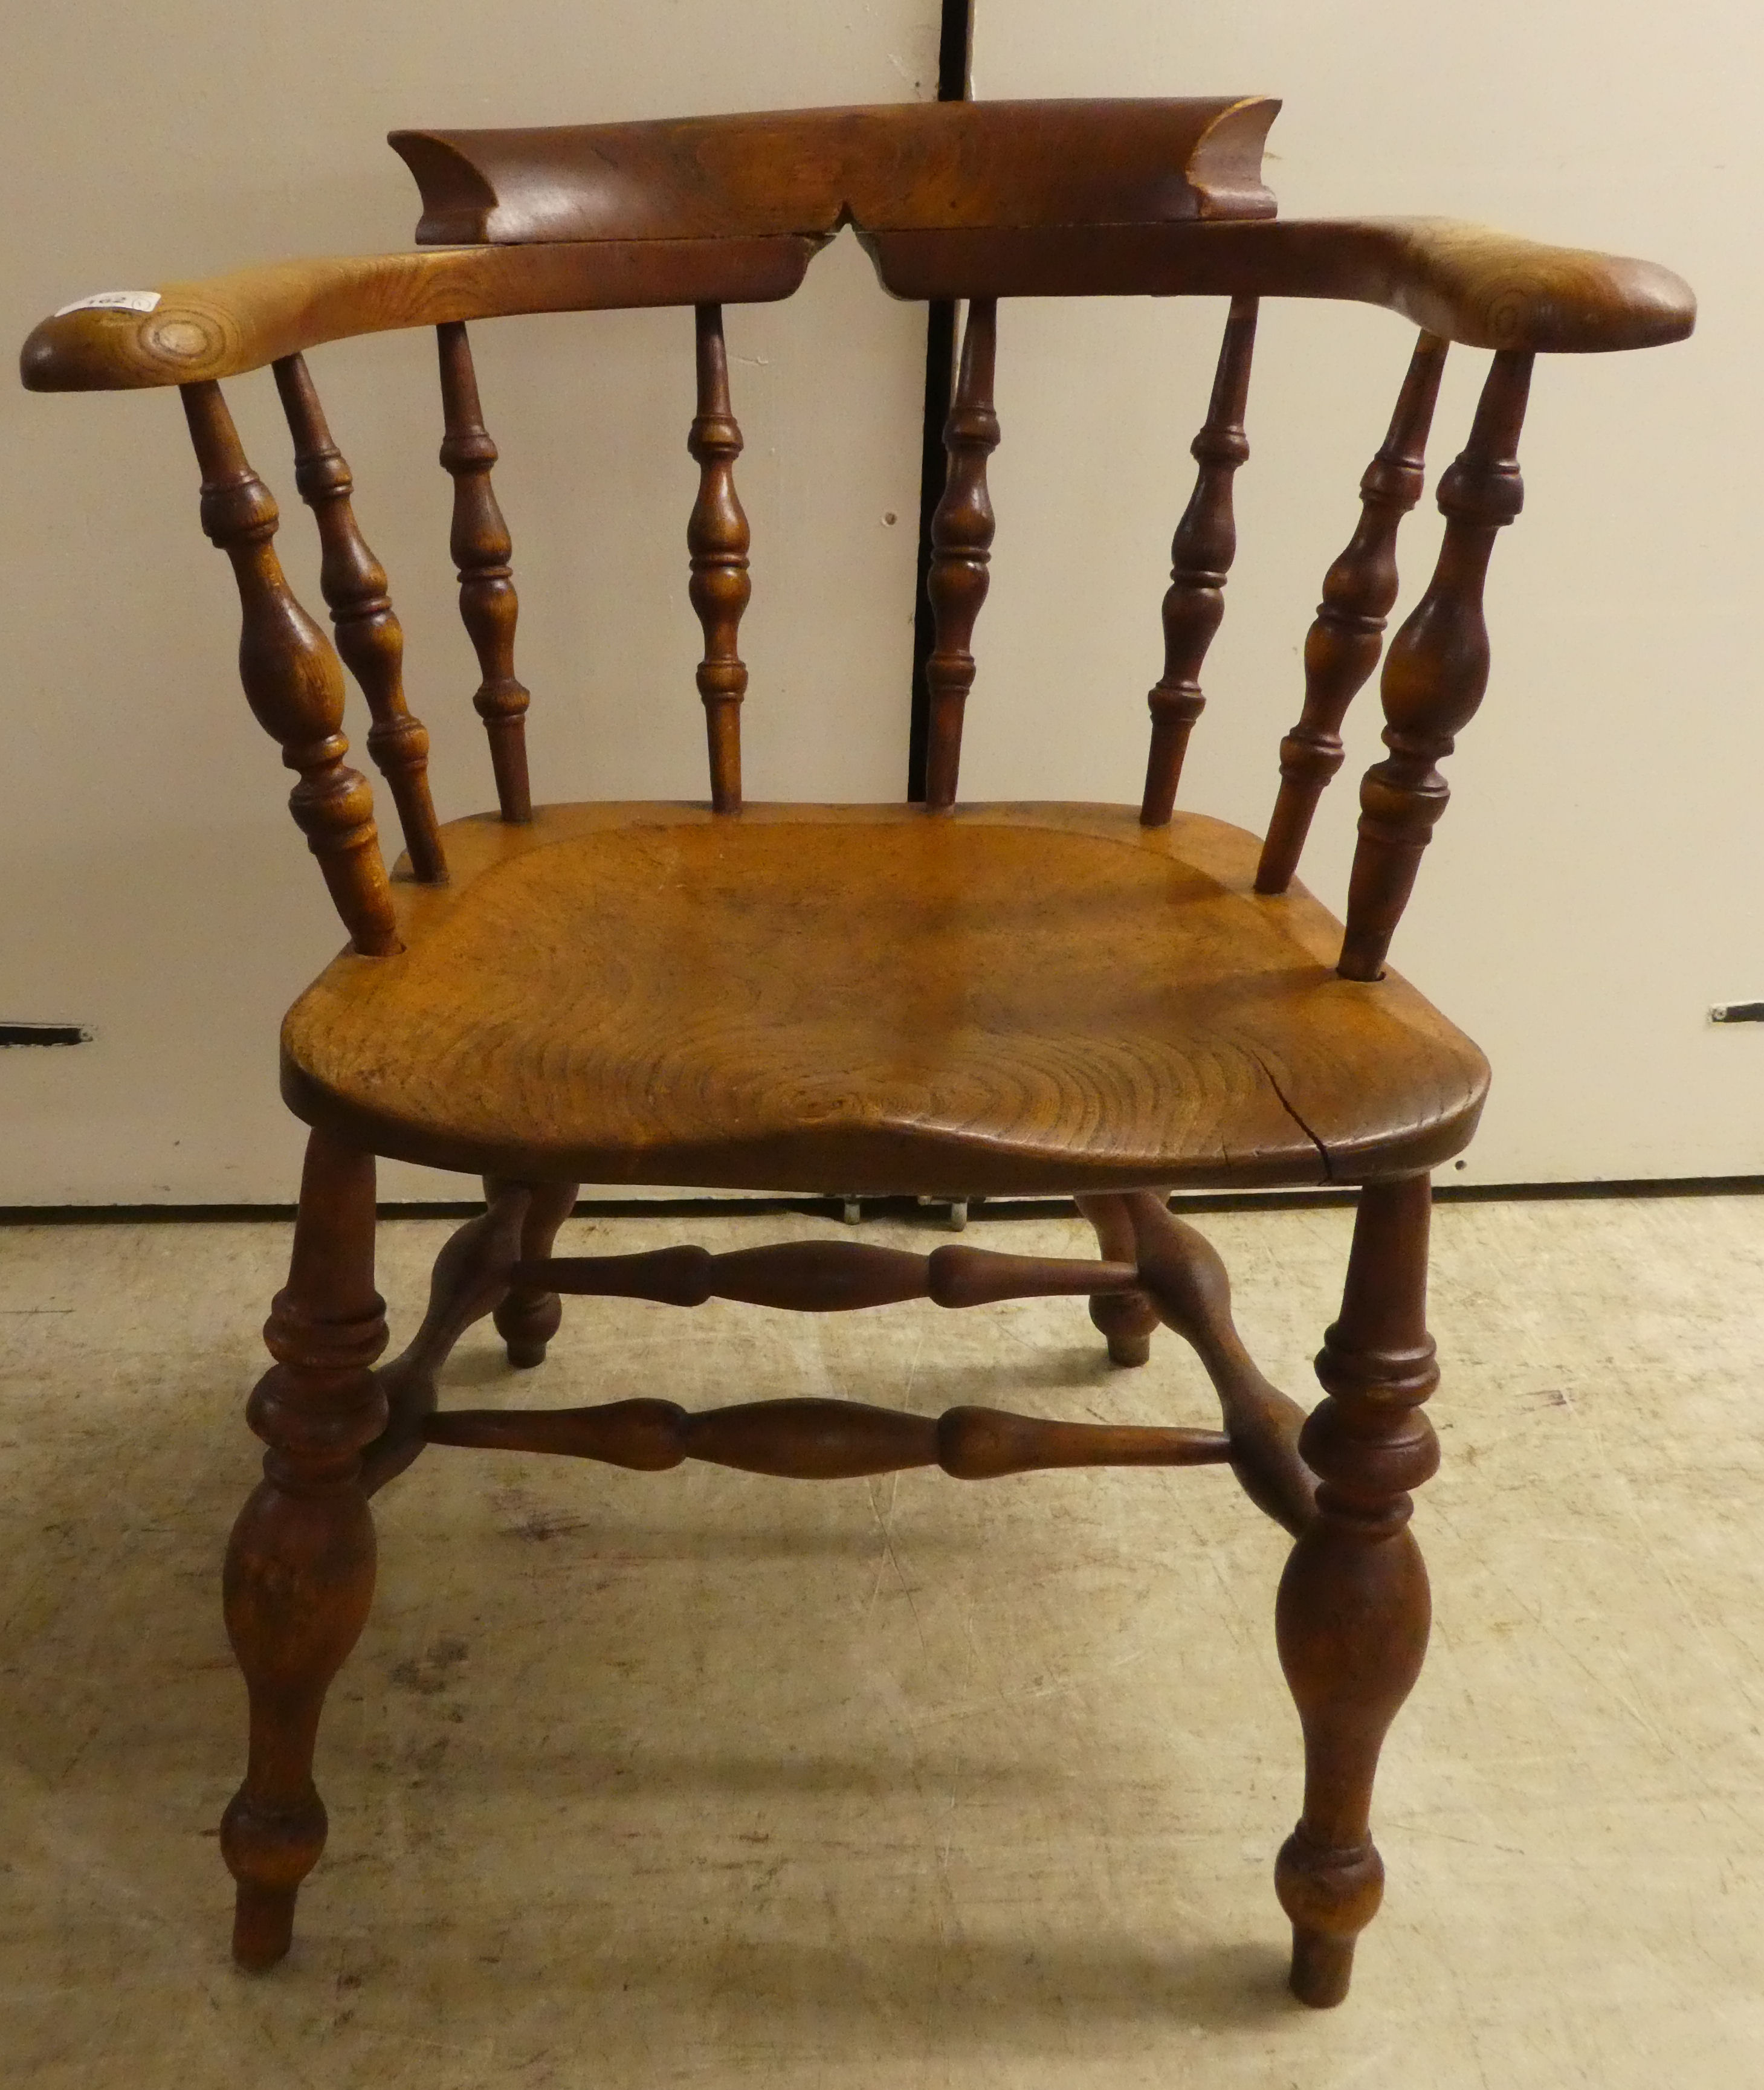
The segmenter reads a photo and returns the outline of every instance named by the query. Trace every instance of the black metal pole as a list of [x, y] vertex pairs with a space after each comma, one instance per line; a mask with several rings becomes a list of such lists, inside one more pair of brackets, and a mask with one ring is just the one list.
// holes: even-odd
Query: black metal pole
[[[946, 462], [943, 433], [951, 402], [955, 365], [955, 306], [949, 301], [928, 303], [922, 439], [922, 469], [917, 560], [907, 798], [921, 802], [925, 798], [929, 709], [927, 667], [935, 637], [927, 585], [931, 552], [931, 530], [934, 514], [944, 488]], [[943, 0], [940, 32], [938, 100], [952, 101], [968, 99], [972, 43], [974, 0]]]

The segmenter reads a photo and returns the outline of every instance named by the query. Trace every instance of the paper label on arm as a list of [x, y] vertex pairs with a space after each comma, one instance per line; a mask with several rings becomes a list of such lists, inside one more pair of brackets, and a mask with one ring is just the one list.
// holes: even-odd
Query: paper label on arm
[[155, 310], [161, 301], [161, 294], [153, 290], [111, 290], [97, 293], [58, 308], [53, 316], [58, 317], [88, 309], [113, 309], [144, 313]]

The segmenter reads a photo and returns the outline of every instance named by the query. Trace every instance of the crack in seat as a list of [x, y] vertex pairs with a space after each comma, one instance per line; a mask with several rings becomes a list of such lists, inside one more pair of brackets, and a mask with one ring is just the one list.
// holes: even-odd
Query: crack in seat
[[444, 830], [452, 885], [393, 884], [404, 952], [389, 958], [342, 954], [295, 1006], [284, 1028], [284, 1093], [296, 1113], [396, 1157], [480, 1174], [800, 1190], [1049, 1193], [1166, 1184], [1301, 1185], [1432, 1165], [1466, 1143], [1481, 1108], [1487, 1071], [1478, 1050], [1404, 982], [1350, 983], [1334, 971], [1340, 927], [1304, 891], [1255, 895], [1256, 839], [1195, 815], [1148, 830], [1129, 807], [992, 804], [937, 815], [896, 806], [750, 806], [733, 821], [695, 806], [594, 804], [541, 808], [529, 827], [472, 818]]

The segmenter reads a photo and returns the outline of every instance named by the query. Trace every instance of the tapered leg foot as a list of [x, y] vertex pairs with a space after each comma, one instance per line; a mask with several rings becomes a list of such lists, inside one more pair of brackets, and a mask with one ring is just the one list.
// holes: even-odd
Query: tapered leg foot
[[[286, 1955], [291, 1946], [298, 1885], [280, 1887], [265, 1886], [243, 1878], [237, 1883], [231, 1953], [235, 1963], [247, 1972], [263, 1972], [276, 1964]], [[243, 1861], [254, 1863], [256, 1853]]]
[[1091, 1318], [1094, 1324], [1105, 1337], [1109, 1361], [1121, 1368], [1141, 1367], [1149, 1361], [1151, 1347], [1151, 1332], [1134, 1325], [1121, 1326], [1126, 1317], [1112, 1315], [1107, 1311], [1108, 1307], [1128, 1302], [1097, 1298], [1091, 1303]]
[[1294, 1925], [1290, 1987], [1297, 1999], [1314, 2008], [1332, 2008], [1345, 2000], [1350, 1985], [1355, 1940]]
[[[1160, 1309], [1147, 1292], [1138, 1290], [1093, 1297], [1088, 1308], [1092, 1323], [1105, 1338], [1111, 1363], [1123, 1368], [1142, 1367], [1150, 1359], [1152, 1335], [1160, 1324]], [[1075, 1202], [1094, 1228], [1104, 1261], [1138, 1262], [1136, 1234], [1126, 1202], [1120, 1197], [1101, 1193], [1079, 1197]]]
[[1347, 1995], [1356, 1940], [1382, 1901], [1384, 1869], [1369, 1833], [1371, 1794], [1383, 1740], [1422, 1669], [1431, 1614], [1426, 1568], [1409, 1526], [1410, 1493], [1437, 1469], [1437, 1443], [1421, 1408], [1439, 1378], [1424, 1323], [1429, 1186], [1422, 1177], [1368, 1185], [1362, 1194], [1341, 1315], [1328, 1332], [1316, 1369], [1328, 1396], [1305, 1422], [1298, 1448], [1319, 1479], [1315, 1520], [1299, 1536], [1282, 1578], [1276, 1607], [1276, 1636], [1282, 1666], [1300, 1714], [1306, 1752], [1304, 1813], [1276, 1864], [1276, 1893], [1293, 1926], [1293, 1993], [1313, 2007], [1332, 2007]]
[[315, 1132], [309, 1141], [289, 1283], [275, 1302], [265, 1336], [276, 1364], [254, 1391], [247, 1416], [268, 1446], [264, 1479], [243, 1507], [230, 1541], [223, 1590], [226, 1627], [249, 1693], [250, 1737], [245, 1778], [222, 1819], [222, 1853], [237, 1884], [234, 1953], [241, 1967], [261, 1970], [288, 1951], [298, 1888], [324, 1849], [327, 1819], [312, 1777], [316, 1733], [326, 1692], [365, 1623], [373, 1589], [376, 1547], [371, 1516], [361, 1485], [361, 1449], [383, 1430], [387, 1404], [371, 1368], [386, 1340], [382, 1305], [373, 1288], [374, 1161]]
[[[533, 1369], [544, 1361], [549, 1342], [561, 1325], [561, 1301], [556, 1292], [518, 1286], [511, 1288], [494, 1310], [493, 1322], [504, 1340], [510, 1363], [518, 1369]], [[544, 1184], [533, 1186], [522, 1233], [521, 1254], [523, 1260], [537, 1261], [550, 1256], [558, 1229], [574, 1206], [578, 1189], [576, 1185]], [[493, 1201], [505, 1185], [497, 1179], [485, 1179], [486, 1193]]]

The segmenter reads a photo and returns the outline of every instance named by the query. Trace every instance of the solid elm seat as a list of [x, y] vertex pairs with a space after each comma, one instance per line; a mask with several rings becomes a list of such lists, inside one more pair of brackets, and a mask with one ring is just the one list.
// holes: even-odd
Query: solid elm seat
[[472, 819], [443, 829], [451, 884], [393, 884], [402, 953], [384, 960], [342, 955], [293, 1008], [284, 1030], [284, 1094], [296, 1113], [400, 1158], [485, 1175], [788, 1189], [822, 1182], [863, 1193], [1056, 1193], [1140, 1186], [1311, 1184], [1431, 1164], [1465, 1144], [1481, 1105], [1487, 1072], [1478, 1049], [1404, 983], [1345, 982], [1334, 970], [1340, 928], [1302, 889], [1270, 897], [1253, 892], [1258, 839], [1197, 815], [1148, 830], [1130, 807], [989, 805], [941, 819], [909, 807], [749, 806], [732, 822], [694, 806], [586, 805], [539, 808], [530, 826]]
[[[1369, 1810], [1385, 1732], [1418, 1674], [1429, 1625], [1427, 1576], [1409, 1524], [1438, 1445], [1423, 1408], [1439, 1378], [1426, 1323], [1428, 1172], [1471, 1137], [1487, 1072], [1477, 1051], [1385, 962], [1423, 855], [1448, 796], [1440, 767], [1482, 700], [1489, 667], [1483, 581], [1496, 538], [1519, 514], [1517, 457], [1534, 358], [1646, 347], [1684, 338], [1694, 319], [1689, 288], [1645, 263], [1428, 219], [1279, 221], [1259, 162], [1267, 98], [900, 106], [694, 118], [676, 123], [395, 135], [424, 194], [419, 252], [275, 264], [203, 282], [100, 295], [46, 320], [23, 355], [26, 382], [47, 390], [179, 387], [201, 474], [201, 518], [238, 588], [247, 700], [298, 779], [290, 798], [351, 937], [290, 1015], [285, 1093], [311, 1126], [290, 1274], [265, 1329], [273, 1367], [247, 1413], [266, 1443], [265, 1477], [234, 1529], [225, 1584], [230, 1636], [251, 1698], [251, 1748], [221, 1850], [237, 1883], [234, 1951], [260, 1968], [288, 1950], [300, 1884], [327, 1830], [311, 1774], [325, 1692], [365, 1619], [375, 1576], [371, 1498], [432, 1445], [548, 1452], [656, 1472], [693, 1457], [777, 1476], [833, 1479], [934, 1465], [957, 1481], [1115, 1464], [1228, 1467], [1294, 1540], [1275, 1605], [1276, 1641], [1305, 1734], [1303, 1812], [1275, 1864], [1296, 1993], [1338, 2003], [1383, 1888]], [[750, 533], [738, 493], [725, 307], [789, 297], [827, 239], [850, 223], [885, 290], [933, 303], [929, 340], [953, 339], [949, 300], [966, 303], [926, 578], [927, 648], [914, 806], [857, 808], [743, 806], [740, 722]], [[1172, 542], [1150, 748], [1138, 808], [962, 805], [960, 753], [991, 553], [994, 368], [1012, 299], [1118, 295], [1229, 300], [1195, 467]], [[686, 526], [686, 588], [704, 638], [696, 681], [705, 714], [709, 803], [541, 807], [536, 813], [524, 742], [511, 535], [491, 486], [496, 460], [467, 325], [521, 312], [691, 306], [697, 381], [686, 446], [700, 469]], [[671, 1402], [600, 1398], [595, 1406], [439, 1408], [439, 1376], [472, 1322], [493, 1314], [513, 1363], [533, 1365], [561, 1322], [561, 1296], [630, 1297], [688, 1308], [713, 1297], [821, 1313], [905, 1301], [968, 1309], [1013, 1297], [1087, 1299], [1113, 1362], [1142, 1364], [1161, 1324], [1194, 1348], [1220, 1400], [1220, 1430], [1055, 1420], [958, 1405], [942, 1417], [831, 1400], [743, 1400], [691, 1414]], [[1250, 454], [1245, 431], [1256, 330], [1269, 300], [1355, 299], [1400, 314], [1420, 331], [1305, 643], [1297, 719], [1282, 742], [1261, 844], [1176, 804], [1235, 547], [1233, 478]], [[441, 463], [454, 481], [450, 550], [478, 673], [498, 812], [441, 826], [427, 778], [428, 734], [405, 699], [402, 634], [303, 353], [364, 333], [433, 325], [441, 383]], [[1102, 1259], [1031, 1258], [946, 1244], [927, 1256], [846, 1239], [559, 1258], [552, 1252], [579, 1180], [824, 1192], [1075, 1194]], [[1340, 1313], [1315, 1361], [1325, 1398], [1307, 1416], [1248, 1357], [1222, 1264], [1176, 1219], [1174, 1187], [1350, 1183], [1359, 1187]], [[442, 1249], [427, 1312], [406, 1348], [376, 1365], [387, 1339], [374, 1287], [375, 1159], [379, 1154], [482, 1174], [488, 1201]], [[271, 365], [320, 542], [334, 647], [288, 587], [273, 545], [278, 510], [244, 455], [220, 382]], [[1383, 656], [1384, 755], [1366, 772], [1344, 919], [1338, 923], [1293, 883], [1349, 707]], [[1456, 460], [1439, 477], [1442, 541], [1428, 583], [1385, 652], [1397, 544], [1426, 479], [1426, 450], [1448, 349], [1493, 350]], [[342, 665], [367, 700], [368, 754], [383, 774], [407, 856], [389, 876], [368, 781], [346, 763]]]

